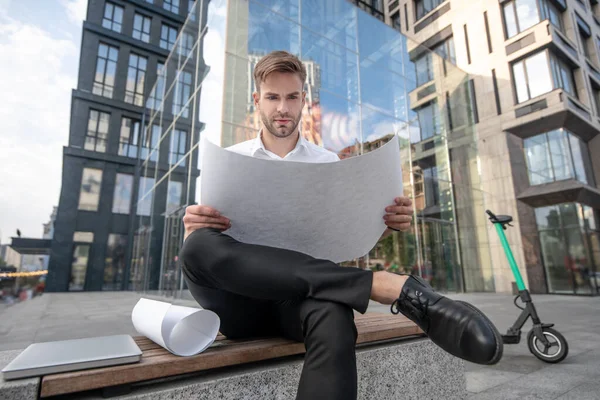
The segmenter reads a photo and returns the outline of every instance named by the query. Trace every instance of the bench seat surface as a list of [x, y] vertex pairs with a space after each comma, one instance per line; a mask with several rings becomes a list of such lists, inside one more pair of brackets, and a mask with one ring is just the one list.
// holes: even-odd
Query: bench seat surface
[[[220, 334], [210, 348], [197, 355], [189, 357], [180, 357], [174, 355], [145, 337], [133, 337], [143, 353], [140, 363], [42, 376], [40, 398], [139, 382], [190, 373], [301, 354], [305, 352], [304, 344], [281, 338], [258, 338], [243, 340], [229, 340]], [[424, 334], [412, 321], [400, 315], [371, 313], [363, 315], [357, 315], [355, 319], [358, 332], [357, 344], [363, 344]]]

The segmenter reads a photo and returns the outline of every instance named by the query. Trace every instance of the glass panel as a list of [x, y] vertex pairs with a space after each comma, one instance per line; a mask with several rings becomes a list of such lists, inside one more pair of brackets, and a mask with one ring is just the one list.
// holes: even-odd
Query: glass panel
[[311, 110], [316, 119], [320, 119], [320, 124], [313, 125], [314, 128], [308, 132], [303, 130], [303, 135], [311, 142], [321, 145], [327, 149], [336, 153], [341, 158], [345, 158], [359, 154], [361, 138], [360, 130], [359, 111], [359, 106], [326, 92], [321, 92], [320, 97], [320, 104], [316, 105], [312, 105]]
[[560, 219], [560, 215], [558, 205], [553, 206], [545, 207], [535, 209], [536, 219], [538, 230], [549, 229], [556, 229], [560, 228], [561, 224]]
[[549, 148], [554, 172], [555, 180], [562, 180], [572, 178], [574, 177], [571, 156], [569, 150], [569, 144], [564, 130], [556, 130], [548, 133]]
[[518, 28], [514, 8], [514, 2], [509, 2], [503, 6], [504, 19], [507, 32], [507, 37], [510, 38], [518, 33]]
[[111, 290], [121, 290], [126, 261], [127, 239], [127, 235], [109, 234], [105, 258], [104, 279], [102, 290], [108, 291]]
[[527, 71], [527, 77], [529, 85], [530, 96], [533, 98], [553, 90], [552, 79], [551, 79], [548, 61], [548, 57], [547, 52], [543, 51], [525, 60]]
[[140, 186], [138, 196], [137, 215], [146, 216], [150, 216], [152, 208], [153, 194], [152, 190], [156, 180], [152, 177], [140, 177]]
[[175, 210], [180, 207], [181, 203], [182, 195], [182, 182], [170, 181], [168, 183], [168, 189], [167, 200], [166, 213], [169, 214]]
[[98, 207], [103, 171], [98, 169], [84, 168], [82, 178], [78, 210], [97, 211]]
[[562, 225], [564, 227], [575, 226], [579, 226], [579, 205], [575, 203], [564, 203], [559, 205], [560, 212]]
[[514, 77], [518, 103], [519, 103], [529, 100], [529, 94], [527, 85], [527, 81], [525, 72], [524, 61], [522, 61], [513, 65], [513, 73]]
[[73, 242], [79, 242], [92, 243], [94, 239], [94, 233], [92, 232], [85, 232], [75, 231], [73, 237]]
[[554, 176], [551, 163], [548, 143], [546, 134], [543, 134], [524, 140], [524, 149], [526, 156], [528, 168], [530, 184], [533, 185], [537, 185], [554, 181]]
[[582, 141], [571, 133], [567, 133], [569, 139], [570, 147], [572, 154], [572, 159], [574, 164], [575, 174], [575, 178], [580, 181], [587, 184], [588, 182], [583, 157], [583, 153], [587, 151], [586, 146]]
[[128, 174], [122, 174], [118, 173], [116, 177], [116, 182], [114, 191], [112, 213], [130, 214], [130, 205], [132, 192], [133, 180], [133, 176]]
[[568, 265], [572, 275], [571, 277], [574, 289], [577, 294], [591, 294], [593, 290], [591, 288], [591, 283], [589, 279], [591, 268], [591, 261], [588, 252], [588, 244], [584, 242], [584, 238], [580, 229], [578, 227], [573, 229], [566, 229], [566, 235], [568, 244], [569, 256], [569, 263]]
[[550, 293], [573, 293], [569, 256], [566, 250], [565, 239], [561, 230], [549, 230], [540, 232], [540, 240], [544, 266], [546, 270], [549, 290]]
[[90, 245], [76, 245], [74, 249], [71, 270], [69, 285], [69, 291], [80, 291], [84, 289], [89, 255], [90, 249]]
[[593, 208], [586, 205], [582, 205], [582, 225], [584, 228], [589, 229], [595, 230], [598, 228], [597, 227], [594, 210]]
[[531, 27], [539, 22], [540, 18], [538, 9], [537, 4], [537, 0], [516, 0], [516, 10], [519, 23], [519, 27], [521, 32]]
[[357, 29], [356, 15], [357, 11], [355, 6], [346, 1], [342, 1], [302, 0], [302, 17], [301, 24], [307, 28], [314, 32], [318, 32], [328, 39], [352, 51], [357, 52], [357, 39], [356, 35]]

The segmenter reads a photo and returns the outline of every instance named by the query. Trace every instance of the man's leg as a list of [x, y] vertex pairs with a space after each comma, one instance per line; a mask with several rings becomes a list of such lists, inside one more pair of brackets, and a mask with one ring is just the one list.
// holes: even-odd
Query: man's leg
[[421, 278], [413, 276], [407, 277], [381, 271], [374, 273], [354, 268], [343, 268], [328, 260], [320, 260], [299, 252], [265, 246], [241, 243], [215, 229], [203, 228], [192, 233], [185, 242], [180, 254], [184, 270], [190, 277], [204, 285], [251, 298], [280, 301], [312, 299], [336, 302], [346, 305], [362, 313], [366, 311], [370, 298], [385, 304], [392, 304], [392, 313], [402, 313], [422, 328], [432, 341], [453, 355], [479, 364], [495, 364], [502, 357], [503, 347], [501, 336], [491, 321], [479, 310], [468, 303], [452, 300], [438, 294]]
[[349, 306], [333, 302], [307, 299], [299, 302], [281, 302], [275, 306], [275, 312], [281, 334], [288, 338], [299, 341], [304, 341], [306, 350], [297, 396], [297, 400], [351, 400], [357, 398], [357, 372], [355, 350], [357, 335], [353, 311]]

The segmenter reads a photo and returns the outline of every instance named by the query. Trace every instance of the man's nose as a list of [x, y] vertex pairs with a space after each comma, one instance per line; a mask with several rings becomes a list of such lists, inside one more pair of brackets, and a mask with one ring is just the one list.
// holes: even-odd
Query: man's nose
[[279, 102], [279, 103], [277, 111], [282, 114], [284, 114], [288, 112], [288, 105], [286, 100], [283, 100]]

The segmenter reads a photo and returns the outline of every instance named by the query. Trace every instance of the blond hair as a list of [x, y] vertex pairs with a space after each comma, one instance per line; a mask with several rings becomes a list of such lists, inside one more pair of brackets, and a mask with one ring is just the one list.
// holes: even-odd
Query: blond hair
[[260, 92], [260, 84], [265, 81], [268, 75], [274, 72], [293, 73], [298, 75], [303, 85], [306, 79], [307, 73], [304, 64], [294, 55], [285, 51], [273, 51], [259, 60], [254, 69], [254, 79], [257, 91]]

